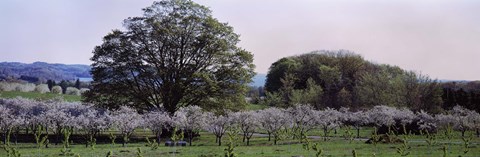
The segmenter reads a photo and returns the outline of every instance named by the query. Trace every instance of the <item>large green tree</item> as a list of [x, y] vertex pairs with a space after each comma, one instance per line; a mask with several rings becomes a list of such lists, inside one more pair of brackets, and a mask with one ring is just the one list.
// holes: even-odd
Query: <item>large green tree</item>
[[247, 91], [247, 86], [254, 74], [253, 58], [252, 54], [238, 47], [239, 35], [235, 34], [232, 27], [213, 18], [209, 9], [189, 0], [168, 0], [155, 3], [151, 6], [143, 9], [144, 13], [143, 17], [131, 17], [124, 21], [125, 30], [115, 30], [104, 37], [102, 45], [95, 47], [94, 52], [92, 68], [93, 79], [92, 88], [86, 95], [86, 100], [108, 108], [115, 108], [121, 105], [128, 105], [142, 109], [161, 108], [173, 114], [179, 107], [194, 104], [209, 108], [222, 108], [229, 103], [230, 107], [240, 105], [235, 103], [244, 103], [243, 95]]

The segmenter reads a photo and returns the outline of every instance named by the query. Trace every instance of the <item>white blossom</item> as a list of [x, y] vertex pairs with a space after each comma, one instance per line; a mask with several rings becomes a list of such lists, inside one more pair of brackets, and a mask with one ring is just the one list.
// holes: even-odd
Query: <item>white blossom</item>
[[153, 112], [149, 112], [144, 116], [145, 124], [146, 127], [152, 130], [152, 132], [156, 135], [157, 141], [158, 142], [160, 142], [160, 139], [163, 129], [169, 129], [169, 126], [171, 126], [173, 122], [172, 123], [172, 118], [170, 117], [168, 113], [157, 111], [151, 111]]
[[190, 106], [186, 107], [183, 107], [178, 110], [175, 114], [173, 118], [174, 122], [177, 127], [179, 127], [184, 130], [187, 135], [188, 141], [189, 139], [189, 144], [191, 145], [193, 137], [193, 134], [197, 132], [205, 126], [205, 118], [204, 114], [202, 110], [199, 106]]
[[289, 125], [289, 120], [285, 110], [280, 109], [278, 108], [272, 107], [259, 111], [259, 118], [262, 128], [268, 133], [269, 137], [269, 142], [270, 140], [270, 136], [273, 135], [274, 139], [274, 144], [276, 144], [279, 138], [279, 136], [283, 128], [287, 127], [288, 123]]
[[257, 113], [254, 111], [240, 111], [242, 112], [237, 112], [232, 114], [233, 120], [234, 125], [237, 125], [239, 129], [240, 128], [243, 133], [243, 139], [244, 143], [246, 140], [248, 146], [249, 144], [249, 142], [255, 131], [260, 125]]

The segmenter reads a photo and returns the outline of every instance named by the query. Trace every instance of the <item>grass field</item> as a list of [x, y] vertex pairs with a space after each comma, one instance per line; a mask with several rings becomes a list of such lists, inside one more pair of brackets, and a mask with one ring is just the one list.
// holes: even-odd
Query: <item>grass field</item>
[[0, 98], [10, 98], [21, 97], [31, 99], [39, 99], [44, 100], [51, 99], [57, 97], [61, 97], [66, 101], [72, 102], [77, 101], [81, 101], [81, 96], [72, 95], [60, 94], [46, 93], [30, 92], [9, 91], [0, 91]]
[[[119, 142], [115, 145], [109, 144], [97, 144], [95, 149], [85, 147], [85, 144], [79, 143], [74, 143], [71, 148], [74, 153], [78, 154], [82, 157], [105, 157], [109, 151], [112, 151], [115, 157], [133, 157], [137, 156], [137, 149], [140, 148], [144, 157], [168, 156], [193, 157], [219, 157], [224, 155], [224, 150], [229, 141], [226, 135], [222, 138], [223, 145], [219, 146], [215, 142], [215, 138], [211, 133], [201, 132], [201, 136], [194, 139], [192, 146], [180, 147], [168, 147], [161, 145], [158, 149], [154, 150], [147, 146], [145, 142], [128, 143], [124, 148]], [[324, 141], [318, 137], [309, 139], [314, 143], [318, 143], [323, 152], [323, 156], [352, 156], [352, 150], [355, 149], [358, 157], [369, 156], [373, 156], [373, 152], [378, 157], [401, 156], [396, 153], [397, 147], [401, 146], [401, 143], [391, 144], [378, 144], [376, 148], [374, 145], [365, 143], [365, 139], [369, 134], [370, 129], [366, 129], [361, 132], [362, 138], [351, 142], [342, 138], [340, 133], [332, 135], [328, 141]], [[314, 150], [306, 151], [303, 147], [297, 140], [281, 140], [278, 145], [273, 145], [273, 141], [268, 141], [268, 138], [263, 136], [256, 136], [251, 139], [251, 146], [246, 146], [240, 139], [238, 142], [239, 146], [235, 148], [235, 152], [240, 156], [251, 157], [268, 157], [315, 156]], [[469, 147], [469, 153], [463, 154], [463, 143], [457, 132], [456, 137], [449, 142], [439, 135], [438, 137], [437, 144], [429, 148], [423, 137], [419, 135], [415, 136], [410, 142], [409, 156], [422, 157], [427, 156], [438, 157], [443, 156], [443, 146], [446, 145], [447, 149], [447, 156], [454, 157], [461, 156], [466, 157], [480, 156], [480, 139], [475, 137]], [[23, 157], [55, 157], [60, 156], [61, 150], [64, 148], [60, 145], [49, 144], [49, 148], [43, 148], [37, 149], [33, 143], [20, 143], [12, 146], [17, 148]], [[149, 131], [140, 130], [136, 131], [134, 139], [140, 140], [147, 136], [151, 136]], [[6, 156], [5, 150], [0, 150], [0, 156]]]

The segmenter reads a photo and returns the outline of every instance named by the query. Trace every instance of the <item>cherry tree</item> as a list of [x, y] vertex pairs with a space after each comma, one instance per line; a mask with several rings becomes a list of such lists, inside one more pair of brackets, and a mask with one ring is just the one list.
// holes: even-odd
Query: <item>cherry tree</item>
[[233, 114], [232, 113], [234, 124], [235, 124], [239, 127], [243, 134], [243, 142], [247, 141], [246, 142], [248, 147], [249, 143], [249, 142], [255, 131], [260, 125], [258, 118], [259, 117], [257, 113], [254, 111], [242, 111], [241, 112], [237, 112]]
[[[110, 118], [107, 111], [97, 109], [92, 106], [75, 118], [76, 122], [75, 128], [83, 133], [83, 135], [86, 140], [86, 146], [87, 148], [90, 142], [90, 146], [95, 143], [97, 135], [101, 132], [108, 129], [111, 125]], [[124, 136], [129, 137], [135, 128], [141, 125], [141, 120], [140, 115], [136, 114], [136, 111], [129, 109], [121, 109], [120, 111], [115, 114], [115, 119], [117, 126]], [[131, 120], [133, 122], [125, 122]], [[124, 119], [118, 119], [120, 118], [126, 118]]]
[[221, 144], [222, 136], [224, 135], [231, 123], [229, 117], [220, 115], [217, 116], [212, 113], [207, 113], [206, 115], [206, 119], [209, 119], [206, 121], [205, 130], [206, 130], [212, 133], [216, 136], [216, 144], [217, 142], [220, 147], [222, 143]]
[[388, 127], [388, 128], [389, 133], [391, 128], [395, 123], [395, 114], [397, 113], [397, 109], [392, 107], [384, 106], [375, 106], [375, 107], [371, 109], [367, 112], [369, 116], [372, 123], [377, 127], [385, 126]]
[[187, 135], [190, 147], [192, 145], [192, 141], [193, 139], [194, 133], [198, 133], [205, 125], [205, 116], [202, 110], [199, 106], [188, 106], [186, 107], [182, 107], [176, 112], [175, 113], [173, 119], [176, 126], [181, 128]]
[[119, 110], [114, 111], [111, 115], [111, 119], [114, 123], [113, 125], [120, 131], [123, 138], [122, 145], [123, 147], [129, 141], [129, 137], [133, 134], [135, 129], [140, 126], [141, 126], [143, 122], [142, 120], [142, 116], [133, 109], [125, 106], [121, 106]]
[[345, 124], [352, 126], [357, 130], [357, 138], [361, 137], [360, 136], [360, 131], [361, 127], [366, 125], [370, 123], [370, 118], [368, 113], [363, 111], [358, 111], [356, 112], [347, 112], [343, 113], [344, 123]]
[[73, 122], [71, 121], [75, 118], [69, 114], [70, 113], [65, 112], [66, 105], [62, 104], [52, 104], [50, 108], [44, 112], [41, 117], [43, 118], [45, 122], [45, 126], [49, 126], [54, 132], [55, 136], [56, 134], [57, 139], [54, 144], [58, 144], [60, 135], [61, 133], [61, 129], [65, 128], [69, 127], [67, 126], [73, 127]]
[[145, 126], [152, 130], [157, 139], [157, 142], [160, 143], [161, 137], [161, 135], [164, 129], [166, 130], [169, 129], [173, 122], [172, 123], [172, 118], [170, 117], [168, 113], [163, 112], [159, 111], [150, 111], [152, 112], [148, 112], [144, 117], [145, 121]]
[[315, 125], [316, 119], [315, 121], [316, 116], [315, 115], [316, 113], [311, 105], [298, 105], [287, 109], [286, 111], [288, 114], [291, 121], [291, 126], [292, 130], [295, 134], [294, 137], [300, 139], [301, 139], [305, 136], [307, 132], [315, 128], [316, 124]]
[[472, 110], [468, 116], [469, 120], [474, 124], [472, 124], [473, 126], [473, 130], [474, 128], [477, 136], [478, 137], [480, 137], [480, 114], [477, 112], [473, 111]]
[[326, 108], [325, 110], [319, 111], [315, 111], [314, 118], [315, 116], [315, 124], [319, 126], [323, 130], [324, 134], [324, 140], [327, 140], [328, 133], [332, 130], [338, 127], [341, 123], [342, 113], [334, 109], [330, 108]]
[[429, 131], [429, 132], [433, 132], [433, 130], [436, 130], [437, 126], [437, 124], [435, 122], [435, 118], [433, 116], [422, 110], [420, 112], [416, 113], [416, 118], [417, 126], [418, 124], [420, 130]]
[[457, 106], [454, 107], [450, 112], [454, 118], [456, 122], [453, 125], [453, 129], [460, 131], [462, 133], [462, 137], [464, 137], [465, 132], [469, 130], [471, 130], [475, 128], [475, 123], [474, 119], [471, 118], [471, 115], [474, 115], [475, 111], [472, 111], [457, 105]]
[[4, 144], [6, 144], [8, 140], [7, 137], [8, 132], [11, 131], [11, 126], [14, 121], [14, 117], [12, 115], [11, 110], [4, 106], [0, 106], [0, 130], [4, 138], [3, 140]]
[[289, 121], [287, 114], [285, 112], [287, 111], [274, 107], [272, 107], [259, 111], [258, 116], [259, 114], [259, 121], [263, 129], [268, 132], [269, 142], [271, 139], [271, 135], [273, 135], [274, 140], [274, 144], [276, 145], [280, 135], [282, 129], [286, 127]]
[[406, 129], [406, 127], [407, 125], [412, 123], [416, 118], [416, 114], [415, 114], [410, 110], [406, 108], [402, 108], [404, 109], [397, 109], [395, 110], [394, 119], [397, 122], [402, 126], [402, 129], [405, 135], [406, 134], [408, 133]]

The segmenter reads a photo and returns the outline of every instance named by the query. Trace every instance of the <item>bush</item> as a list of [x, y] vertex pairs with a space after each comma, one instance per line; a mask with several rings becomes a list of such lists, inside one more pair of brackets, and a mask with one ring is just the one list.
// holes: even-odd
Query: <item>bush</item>
[[35, 84], [29, 83], [25, 83], [27, 84], [19, 84], [15, 87], [15, 91], [26, 92], [30, 92], [34, 91], [36, 87]]
[[53, 86], [51, 92], [55, 94], [62, 94], [63, 89], [62, 88], [61, 86]]
[[77, 88], [73, 87], [67, 87], [66, 90], [65, 94], [71, 95], [75, 95], [80, 96], [80, 92]]
[[0, 91], [14, 91], [16, 87], [18, 84], [19, 83], [12, 83], [3, 81], [1, 82], [0, 83]]
[[49, 89], [47, 84], [40, 84], [36, 86], [34, 90], [35, 92], [44, 93], [50, 92], [50, 89]]
[[85, 88], [80, 88], [80, 94], [84, 94], [86, 92], [90, 90], [91, 89]]

